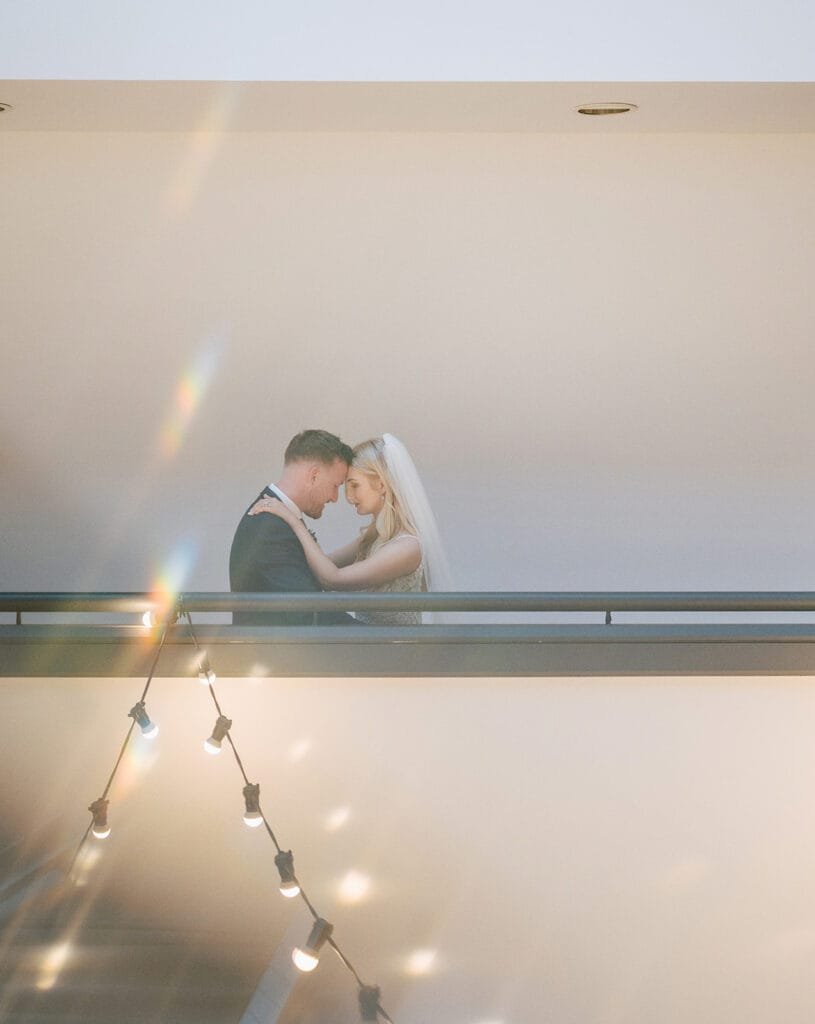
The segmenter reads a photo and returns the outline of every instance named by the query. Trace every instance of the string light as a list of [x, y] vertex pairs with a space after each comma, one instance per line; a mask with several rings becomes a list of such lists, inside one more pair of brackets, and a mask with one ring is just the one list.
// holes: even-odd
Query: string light
[[379, 1002], [380, 992], [378, 987], [364, 984], [356, 970], [332, 937], [333, 925], [318, 915], [296, 876], [292, 851], [282, 849], [272, 829], [260, 809], [260, 784], [250, 783], [230, 732], [233, 722], [222, 713], [213, 685], [217, 678], [197, 640], [190, 615], [179, 598], [174, 611], [160, 620], [153, 611], [145, 613], [143, 620], [145, 626], [164, 625], [141, 699], [131, 709], [127, 715], [133, 719], [103, 794], [88, 807], [93, 819], [81, 841], [68, 870], [69, 878], [89, 834], [102, 839], [110, 835], [107, 813], [109, 803], [107, 796], [125, 752], [134, 726], [138, 724], [145, 738], [153, 738], [159, 731], [147, 713], [145, 702], [169, 628], [183, 614], [187, 618], [191, 638], [198, 654], [200, 679], [207, 684], [218, 714], [212, 735], [203, 743], [207, 753], [219, 754], [223, 739], [228, 737], [230, 746], [245, 783], [243, 790], [245, 805], [244, 823], [254, 828], [264, 825], [276, 848], [275, 864], [280, 875], [280, 893], [289, 898], [301, 896], [315, 921], [305, 945], [292, 950], [292, 959], [300, 971], [309, 972], [317, 967], [321, 948], [328, 943], [359, 986], [359, 1005], [363, 1021], [378, 1021], [380, 1017], [387, 1024], [395, 1024]]
[[309, 972], [315, 969], [319, 961], [319, 953], [322, 947], [330, 937], [334, 926], [322, 918], [317, 917], [304, 948], [296, 947], [292, 953], [293, 962], [298, 969], [304, 972]]
[[216, 682], [217, 678], [216, 674], [211, 668], [209, 661], [206, 655], [203, 655], [199, 667], [198, 677], [202, 684], [211, 686]]
[[153, 723], [147, 713], [144, 700], [141, 700], [134, 705], [128, 713], [139, 726], [144, 737], [148, 739], [153, 739], [158, 735], [159, 729], [157, 725]]
[[176, 622], [179, 616], [179, 611], [177, 605], [175, 608], [169, 609], [164, 608], [160, 613], [155, 609], [149, 609], [142, 614], [141, 621], [146, 628], [151, 629], [160, 624], [168, 625]]
[[[316, 967], [318, 950], [327, 940], [342, 963], [354, 978], [360, 990], [365, 992], [364, 1012], [378, 1013], [386, 1024], [395, 1024], [379, 1002], [379, 989], [372, 986], [366, 986], [352, 964], [331, 936], [334, 927], [320, 918], [295, 874], [292, 851], [282, 849], [270, 825], [260, 811], [259, 800], [260, 785], [250, 783], [236, 746], [230, 732], [229, 737], [230, 746], [236, 762], [245, 782], [244, 795], [247, 811], [246, 821], [253, 826], [263, 823], [277, 851], [275, 862], [281, 877], [280, 892], [289, 897], [300, 895], [316, 923], [305, 949], [298, 949], [292, 952], [293, 959], [303, 964], [307, 971]], [[186, 618], [191, 639], [197, 652], [202, 673], [211, 672], [206, 652], [200, 647], [189, 611], [183, 608], [183, 600], [179, 599], [178, 606], [179, 614]], [[224, 717], [213, 684], [215, 676], [212, 672], [209, 688], [210, 695], [220, 717]]]
[[208, 739], [204, 741], [204, 748], [206, 752], [212, 755], [220, 755], [222, 742], [232, 725], [232, 721], [223, 715], [219, 715], [214, 726], [212, 734]]
[[107, 820], [107, 809], [109, 804], [108, 800], [100, 797], [91, 804], [88, 808], [93, 817], [91, 829], [93, 835], [99, 839], [106, 839], [110, 834], [111, 830]]
[[377, 986], [367, 986], [363, 985], [359, 991], [359, 1003], [362, 1022], [374, 1021], [378, 1021], [379, 1010], [380, 988]]
[[288, 898], [292, 898], [298, 896], [301, 892], [300, 887], [294, 872], [294, 868], [293, 855], [291, 850], [287, 851], [280, 850], [275, 857], [275, 863], [278, 869], [281, 879], [281, 883], [279, 888], [282, 895]]
[[243, 789], [243, 794], [245, 802], [245, 813], [243, 819], [246, 825], [253, 828], [259, 827], [263, 822], [263, 817], [260, 811], [259, 802], [259, 796], [260, 788], [259, 784], [247, 783]]

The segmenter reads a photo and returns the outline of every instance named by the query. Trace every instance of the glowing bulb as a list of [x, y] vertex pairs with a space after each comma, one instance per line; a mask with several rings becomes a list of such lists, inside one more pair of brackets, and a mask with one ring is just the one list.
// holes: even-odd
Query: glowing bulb
[[107, 817], [107, 809], [110, 801], [100, 797], [87, 808], [91, 812], [93, 819], [91, 831], [94, 836], [99, 839], [106, 839], [110, 834], [111, 830], [108, 824]]
[[218, 755], [221, 751], [222, 741], [227, 734], [232, 725], [232, 721], [224, 716], [219, 715], [214, 726], [212, 734], [204, 743], [204, 748], [206, 752], [212, 755]]
[[281, 883], [279, 888], [281, 893], [284, 897], [293, 898], [300, 894], [300, 887], [295, 875], [293, 857], [292, 851], [284, 851], [280, 850], [275, 857], [275, 863], [280, 873]]
[[302, 950], [296, 946], [292, 954], [292, 958], [295, 965], [298, 969], [304, 972], [311, 972], [316, 968], [319, 962], [319, 958]]
[[319, 951], [330, 937], [334, 926], [322, 918], [317, 918], [313, 926], [304, 949], [296, 946], [292, 953], [293, 961], [300, 971], [309, 972], [316, 968], [319, 958]]
[[260, 788], [259, 784], [252, 784], [250, 783], [243, 787], [243, 792], [245, 803], [245, 813], [243, 819], [245, 824], [252, 828], [257, 828], [263, 823], [263, 819], [259, 805], [259, 794]]
[[128, 713], [128, 716], [133, 718], [140, 728], [143, 736], [147, 739], [154, 739], [158, 734], [159, 730], [157, 725], [151, 721], [147, 713], [144, 701], [138, 701], [131, 709]]
[[199, 679], [203, 685], [212, 685], [216, 682], [217, 678], [216, 674], [210, 668], [204, 669], [202, 668], [199, 672]]
[[151, 610], [147, 610], [142, 616], [142, 621], [143, 625], [147, 628], [153, 628], [156, 624], [156, 618], [155, 613]]

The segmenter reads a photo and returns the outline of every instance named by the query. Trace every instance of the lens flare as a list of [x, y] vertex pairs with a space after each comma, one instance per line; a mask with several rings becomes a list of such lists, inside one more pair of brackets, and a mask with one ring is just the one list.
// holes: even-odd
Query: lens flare
[[151, 600], [155, 603], [157, 620], [162, 621], [168, 617], [175, 605], [178, 593], [183, 587], [197, 559], [198, 545], [193, 538], [186, 538], [179, 542], [170, 554], [163, 568], [157, 573], [150, 592]]
[[176, 386], [170, 411], [162, 427], [160, 435], [160, 453], [165, 461], [170, 461], [178, 454], [187, 438], [193, 421], [202, 404], [219, 364], [225, 341], [224, 331], [214, 334], [202, 347]]
[[103, 852], [102, 846], [98, 844], [91, 845], [87, 843], [78, 854], [74, 868], [74, 885], [79, 888], [87, 886], [91, 874], [101, 859]]
[[169, 213], [177, 218], [186, 215], [194, 205], [209, 169], [223, 142], [225, 132], [231, 122], [239, 99], [241, 88], [238, 83], [221, 83], [218, 94], [214, 98], [195, 131], [191, 135], [190, 146], [166, 192], [165, 203]]
[[154, 744], [138, 742], [129, 744], [122, 759], [115, 781], [111, 807], [118, 804], [134, 790], [142, 779], [153, 767], [160, 756], [158, 748]]
[[71, 950], [71, 942], [63, 942], [52, 947], [43, 958], [36, 986], [41, 991], [51, 990], [56, 982], [67, 960]]

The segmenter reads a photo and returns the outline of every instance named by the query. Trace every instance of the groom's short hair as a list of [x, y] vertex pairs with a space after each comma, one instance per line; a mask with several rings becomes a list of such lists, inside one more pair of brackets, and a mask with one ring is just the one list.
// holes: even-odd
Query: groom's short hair
[[353, 450], [338, 437], [324, 430], [311, 429], [302, 431], [293, 437], [286, 448], [284, 459], [286, 465], [298, 461], [318, 461], [329, 465], [338, 459], [350, 466], [353, 460]]

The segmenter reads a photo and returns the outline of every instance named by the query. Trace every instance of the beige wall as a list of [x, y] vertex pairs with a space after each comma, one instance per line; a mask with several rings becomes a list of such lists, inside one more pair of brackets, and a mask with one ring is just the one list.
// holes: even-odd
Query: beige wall
[[[815, 495], [811, 471], [813, 336], [812, 241], [815, 236], [815, 136], [603, 135], [94, 134], [5, 133], [0, 140], [3, 214], [0, 411], [3, 486], [2, 589], [141, 589], [172, 568], [189, 589], [225, 588], [226, 556], [235, 522], [250, 498], [277, 470], [280, 449], [295, 429], [320, 424], [352, 440], [390, 429], [412, 448], [438, 510], [460, 586], [480, 589], [809, 587]], [[319, 534], [330, 545], [357, 526], [349, 508], [328, 509]]]

